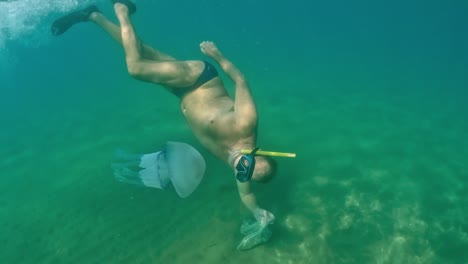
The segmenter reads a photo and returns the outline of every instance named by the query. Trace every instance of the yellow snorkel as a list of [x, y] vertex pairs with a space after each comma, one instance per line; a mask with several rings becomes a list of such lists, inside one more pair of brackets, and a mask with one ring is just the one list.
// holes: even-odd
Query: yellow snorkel
[[[295, 158], [297, 154], [293, 153], [277, 152], [269, 151], [259, 150], [255, 152], [255, 155], [264, 156], [276, 157]], [[250, 154], [252, 151], [252, 149], [241, 149], [240, 152], [242, 154]]]

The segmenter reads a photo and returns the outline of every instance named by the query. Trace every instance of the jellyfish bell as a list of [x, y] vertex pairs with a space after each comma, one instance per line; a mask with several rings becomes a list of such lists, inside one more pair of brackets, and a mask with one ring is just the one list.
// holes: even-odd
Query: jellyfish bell
[[197, 150], [188, 144], [180, 142], [167, 142], [163, 150], [153, 153], [139, 155], [120, 152], [119, 158], [126, 161], [112, 164], [115, 178], [121, 182], [155, 188], [162, 189], [166, 189], [172, 184], [177, 194], [182, 198], [188, 197], [198, 186], [203, 178], [206, 168], [205, 160]]

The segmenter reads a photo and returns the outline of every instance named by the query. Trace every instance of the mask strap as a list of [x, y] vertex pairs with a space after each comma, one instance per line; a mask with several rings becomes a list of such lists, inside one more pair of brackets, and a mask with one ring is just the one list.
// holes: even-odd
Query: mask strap
[[257, 147], [253, 149], [249, 155], [250, 155], [254, 156], [257, 151], [261, 149]]

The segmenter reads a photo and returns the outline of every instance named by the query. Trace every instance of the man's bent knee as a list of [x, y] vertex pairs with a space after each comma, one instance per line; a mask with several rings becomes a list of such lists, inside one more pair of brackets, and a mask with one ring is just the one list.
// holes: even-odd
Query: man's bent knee
[[138, 78], [142, 73], [142, 68], [138, 61], [127, 61], [127, 70], [130, 76], [135, 77], [133, 78]]

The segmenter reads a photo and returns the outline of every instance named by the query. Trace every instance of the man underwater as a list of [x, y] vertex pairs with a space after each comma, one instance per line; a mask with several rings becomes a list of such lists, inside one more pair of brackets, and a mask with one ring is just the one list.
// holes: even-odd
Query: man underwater
[[235, 84], [235, 100], [230, 97], [216, 69], [209, 62], [200, 60], [192, 60], [182, 61], [151, 47], [144, 43], [137, 37], [130, 17], [136, 10], [136, 6], [128, 0], [113, 0], [114, 8], [120, 27], [109, 20], [93, 5], [60, 18], [54, 22], [51, 29], [53, 35], [59, 36], [76, 23], [90, 21], [98, 25], [114, 39], [123, 46], [128, 73], [135, 79], [160, 85], [175, 95], [180, 98], [180, 108], [194, 134], [201, 144], [214, 155], [223, 161], [234, 170], [238, 189], [241, 200], [260, 224], [268, 224], [274, 222], [274, 215], [258, 205], [255, 196], [252, 192], [250, 181], [261, 182], [269, 182], [276, 172], [276, 162], [268, 156], [257, 156], [252, 153], [241, 153], [241, 149], [255, 150], [257, 137], [258, 117], [255, 103], [253, 99], [246, 79], [236, 66], [224, 56], [213, 42], [205, 41], [200, 44], [201, 52], [215, 61]]

